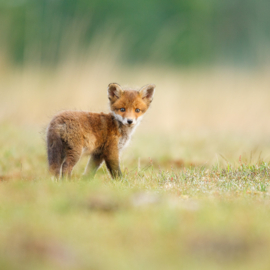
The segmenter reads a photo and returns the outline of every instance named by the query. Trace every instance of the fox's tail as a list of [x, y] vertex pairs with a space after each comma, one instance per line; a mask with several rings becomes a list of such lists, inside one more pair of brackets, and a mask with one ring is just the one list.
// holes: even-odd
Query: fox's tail
[[50, 172], [55, 176], [58, 177], [60, 176], [61, 166], [63, 162], [64, 158], [64, 144], [58, 131], [51, 127], [49, 127], [47, 131], [47, 151], [49, 167]]

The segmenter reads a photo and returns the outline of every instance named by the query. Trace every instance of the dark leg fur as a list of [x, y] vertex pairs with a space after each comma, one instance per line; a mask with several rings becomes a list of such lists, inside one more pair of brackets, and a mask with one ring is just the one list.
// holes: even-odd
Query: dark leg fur
[[119, 164], [119, 161], [114, 159], [115, 160], [105, 159], [105, 162], [108, 169], [113, 179], [122, 177], [122, 175]]
[[109, 147], [106, 152], [106, 154], [104, 157], [105, 162], [108, 169], [113, 179], [122, 177], [122, 174], [120, 168], [119, 161], [118, 142], [119, 141], [114, 141], [110, 143]]

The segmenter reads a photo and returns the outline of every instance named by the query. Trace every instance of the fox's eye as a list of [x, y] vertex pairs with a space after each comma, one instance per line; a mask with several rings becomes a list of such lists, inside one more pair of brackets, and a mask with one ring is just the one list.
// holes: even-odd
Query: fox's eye
[[125, 112], [125, 108], [120, 108], [121, 113], [122, 112]]
[[140, 111], [141, 110], [137, 108], [136, 110], [135, 108], [135, 112], [139, 113]]

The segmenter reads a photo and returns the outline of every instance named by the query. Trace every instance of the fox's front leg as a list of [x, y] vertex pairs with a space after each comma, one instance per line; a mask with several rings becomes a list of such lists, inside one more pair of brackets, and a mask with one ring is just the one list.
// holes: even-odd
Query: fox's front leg
[[100, 166], [104, 159], [104, 157], [100, 154], [92, 154], [88, 162], [87, 166], [85, 170], [84, 175], [89, 175], [93, 178], [96, 172]]
[[113, 179], [117, 178], [122, 177], [122, 174], [120, 169], [119, 158], [118, 141], [114, 141], [116, 142], [111, 143], [106, 152], [104, 158], [106, 165]]
[[121, 168], [120, 170], [119, 160], [111, 159], [105, 159], [105, 162], [108, 169], [113, 179], [122, 177]]

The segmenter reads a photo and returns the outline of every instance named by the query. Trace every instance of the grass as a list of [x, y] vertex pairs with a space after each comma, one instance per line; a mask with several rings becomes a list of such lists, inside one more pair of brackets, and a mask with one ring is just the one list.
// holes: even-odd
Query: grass
[[[205, 72], [191, 71], [162, 71], [144, 67], [139, 70], [125, 71], [117, 67], [109, 71], [108, 65], [103, 69], [95, 64], [82, 66], [70, 65], [53, 73], [38, 69], [6, 70], [0, 84], [0, 126], [0, 269], [191, 269], [269, 269], [270, 261], [268, 254], [270, 246], [270, 202], [269, 175], [270, 133], [268, 115], [269, 81], [264, 72], [231, 72], [222, 70]], [[88, 159], [83, 158], [75, 169], [73, 180], [53, 182], [48, 174], [44, 138], [44, 129], [52, 114], [59, 109], [75, 108], [99, 110], [106, 107], [106, 84], [115, 80], [121, 83], [124, 79], [140, 85], [153, 81], [158, 87], [152, 108], [137, 131], [131, 144], [123, 153], [121, 165], [125, 177], [114, 182], [108, 175], [106, 169], [102, 167], [94, 180], [80, 177]], [[104, 80], [97, 80], [94, 76], [101, 76]]]

